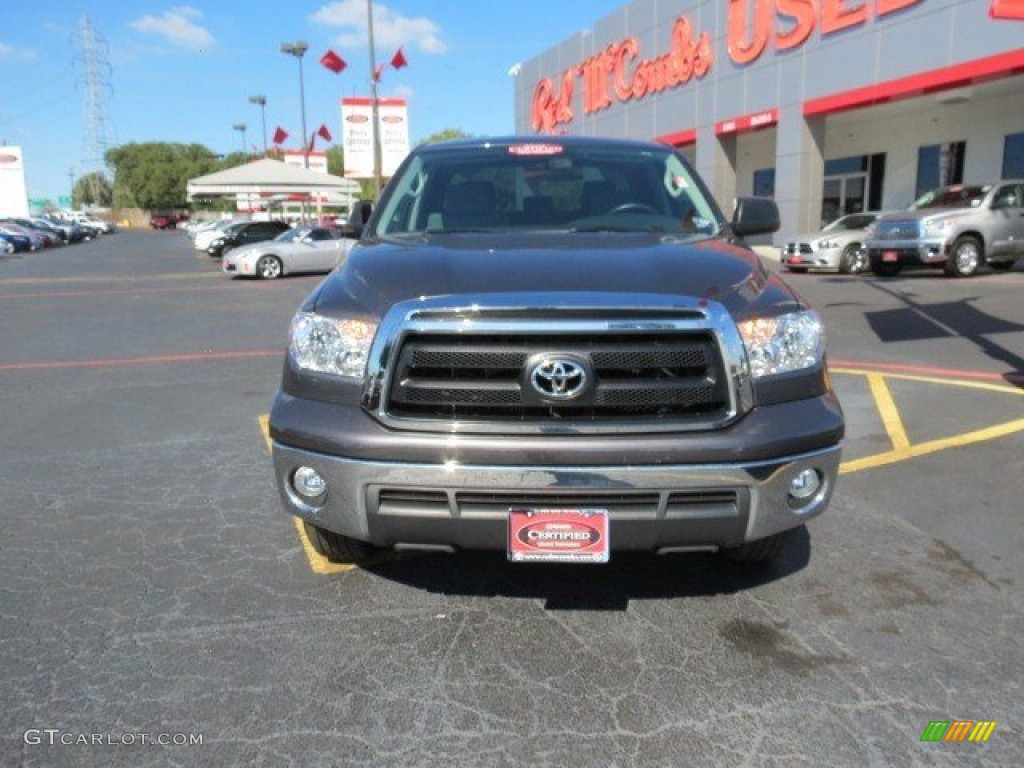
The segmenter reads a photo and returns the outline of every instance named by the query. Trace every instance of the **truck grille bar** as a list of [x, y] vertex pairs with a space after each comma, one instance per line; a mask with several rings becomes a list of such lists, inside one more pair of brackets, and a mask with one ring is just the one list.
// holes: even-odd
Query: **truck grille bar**
[[[685, 419], [723, 415], [729, 404], [727, 384], [714, 337], [706, 332], [552, 336], [512, 333], [496, 335], [428, 334], [407, 336], [399, 352], [387, 403], [388, 414], [401, 418], [514, 422], [518, 421], [635, 419]], [[539, 402], [535, 393], [531, 395], [525, 373], [529, 360], [543, 354], [566, 355], [589, 362], [594, 380], [586, 402]]]

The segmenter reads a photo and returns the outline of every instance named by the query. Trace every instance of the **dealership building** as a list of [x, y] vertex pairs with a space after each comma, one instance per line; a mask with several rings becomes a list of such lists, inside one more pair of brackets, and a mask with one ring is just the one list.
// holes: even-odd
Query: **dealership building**
[[655, 140], [676, 146], [695, 166], [725, 210], [739, 195], [770, 195], [777, 201], [783, 222], [775, 244], [799, 232], [809, 232], [847, 212], [904, 208], [926, 191], [939, 185], [1024, 177], [1024, 0], [635, 0], [518, 67], [515, 76], [516, 129], [519, 133], [593, 135]]

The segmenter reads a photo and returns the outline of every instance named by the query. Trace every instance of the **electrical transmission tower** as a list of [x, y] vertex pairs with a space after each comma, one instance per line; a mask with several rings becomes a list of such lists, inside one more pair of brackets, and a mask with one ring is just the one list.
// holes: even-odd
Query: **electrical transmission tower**
[[107, 170], [105, 152], [116, 143], [115, 131], [110, 114], [109, 101], [114, 92], [110, 81], [112, 72], [108, 59], [109, 46], [106, 40], [96, 32], [88, 16], [82, 16], [77, 34], [73, 36], [81, 52], [76, 57], [76, 62], [84, 68], [78, 83], [83, 86], [85, 95], [81, 163], [82, 175], [88, 175], [93, 184], [91, 197], [95, 202], [99, 196], [95, 174]]

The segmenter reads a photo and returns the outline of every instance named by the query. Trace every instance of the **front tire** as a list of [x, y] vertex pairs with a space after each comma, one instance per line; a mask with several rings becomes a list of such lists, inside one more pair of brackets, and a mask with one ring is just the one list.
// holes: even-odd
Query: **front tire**
[[376, 549], [373, 545], [319, 527], [307, 522], [303, 521], [304, 528], [310, 543], [317, 553], [334, 563], [353, 564], [365, 561], [373, 555]]
[[984, 259], [982, 243], [975, 237], [966, 235], [957, 239], [953, 246], [949, 261], [946, 264], [945, 271], [947, 275], [959, 277], [970, 277], [976, 275]]
[[769, 563], [774, 561], [778, 558], [797, 531], [801, 530], [803, 525], [759, 540], [749, 542], [733, 547], [725, 548], [720, 552], [726, 558], [736, 562], [751, 563]]
[[255, 271], [258, 277], [262, 279], [275, 279], [280, 277], [283, 271], [281, 262], [277, 257], [268, 255], [260, 258], [256, 265]]
[[868, 266], [868, 261], [866, 251], [860, 243], [853, 243], [846, 246], [841, 255], [838, 268], [840, 273], [845, 274], [859, 274], [867, 270]]

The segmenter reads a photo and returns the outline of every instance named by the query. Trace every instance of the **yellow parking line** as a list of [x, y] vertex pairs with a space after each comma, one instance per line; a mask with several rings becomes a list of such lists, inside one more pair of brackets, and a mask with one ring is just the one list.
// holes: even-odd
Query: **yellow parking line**
[[908, 459], [926, 455], [950, 448], [959, 447], [1003, 437], [1024, 430], [1024, 418], [1002, 424], [946, 438], [938, 439], [859, 459], [843, 462], [840, 467], [840, 474], [846, 474], [895, 463]]
[[910, 447], [910, 442], [891, 394], [883, 376], [877, 373], [869, 373], [866, 377], [894, 451], [901, 451]]
[[[934, 377], [912, 374], [904, 374], [885, 372], [877, 374], [885, 378], [935, 384], [990, 391], [1020, 396], [1024, 396], [1024, 389], [1008, 384], [997, 384], [980, 381]], [[832, 374], [858, 375], [867, 377], [878, 372], [869, 370], [839, 367], [829, 369]]]
[[[350, 564], [343, 564], [333, 563], [318, 553], [313, 547], [305, 531], [302, 521], [295, 516], [293, 520], [303, 549], [312, 571], [318, 574], [327, 575], [341, 573], [353, 570], [357, 566]], [[260, 415], [257, 420], [268, 452], [272, 450], [272, 443], [269, 432], [269, 415]]]

